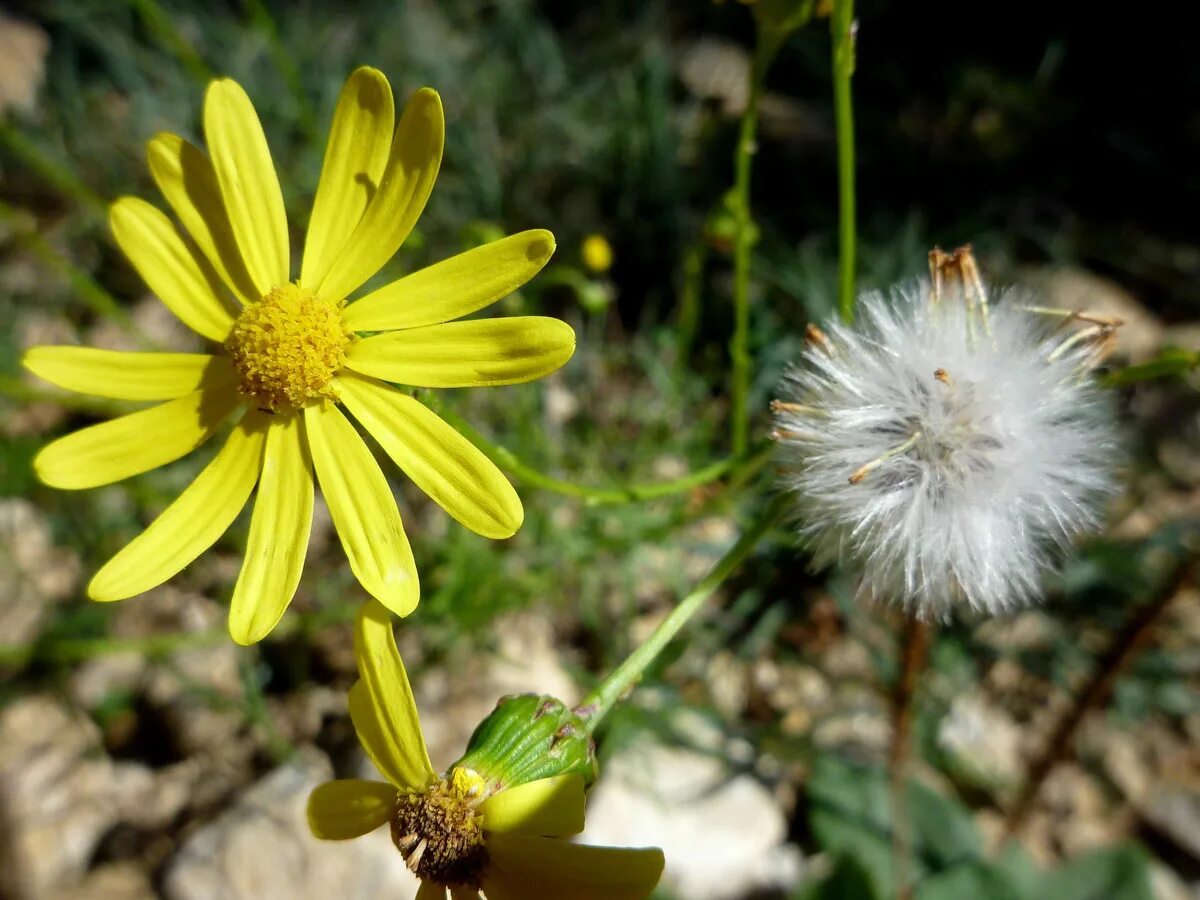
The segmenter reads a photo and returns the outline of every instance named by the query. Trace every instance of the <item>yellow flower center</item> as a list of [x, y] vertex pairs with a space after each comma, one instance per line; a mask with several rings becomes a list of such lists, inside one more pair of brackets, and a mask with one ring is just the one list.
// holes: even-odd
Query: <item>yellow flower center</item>
[[404, 857], [407, 865], [419, 879], [447, 887], [460, 886], [479, 887], [488, 859], [481, 817], [476, 808], [484, 798], [482, 778], [471, 770], [455, 768], [447, 778], [440, 779], [424, 791], [401, 793], [390, 825], [393, 841]]
[[297, 285], [291, 283], [272, 288], [258, 303], [248, 305], [235, 322], [224, 344], [240, 377], [240, 390], [261, 408], [272, 411], [282, 408], [300, 408], [316, 400], [333, 397], [329, 382], [344, 363], [346, 345], [354, 336], [342, 324], [340, 306], [323, 300]]

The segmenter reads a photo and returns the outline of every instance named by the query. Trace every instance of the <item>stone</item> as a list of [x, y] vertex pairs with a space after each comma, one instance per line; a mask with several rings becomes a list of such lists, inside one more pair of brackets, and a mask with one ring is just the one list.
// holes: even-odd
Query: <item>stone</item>
[[988, 703], [981, 694], [967, 694], [955, 698], [949, 710], [938, 725], [937, 744], [958, 767], [974, 780], [986, 786], [996, 788], [1008, 786], [1017, 782], [1022, 774], [1021, 745], [1021, 728], [1003, 709]]
[[30, 694], [0, 709], [0, 829], [5, 837], [0, 843], [0, 876], [0, 895], [23, 900], [59, 897], [59, 889], [81, 879], [103, 834], [154, 795], [154, 780], [151, 771], [140, 764], [114, 761], [101, 752], [99, 731], [91, 721], [72, 712], [53, 697]]
[[129, 862], [119, 862], [101, 866], [90, 872], [82, 882], [59, 892], [54, 900], [155, 900], [157, 895], [147, 872], [137, 864]]
[[45, 76], [45, 59], [49, 49], [50, 41], [45, 31], [36, 25], [11, 17], [0, 10], [0, 118], [11, 109], [29, 113], [35, 108], [37, 94]]
[[80, 562], [75, 553], [54, 543], [46, 518], [33, 504], [21, 498], [0, 499], [0, 644], [20, 646], [35, 639], [53, 606], [73, 593], [79, 582]]
[[721, 900], [792, 888], [799, 882], [803, 866], [799, 850], [788, 842], [788, 819], [770, 790], [752, 775], [731, 771], [721, 757], [722, 738], [697, 717], [689, 717], [682, 728], [689, 733], [691, 746], [665, 746], [647, 737], [635, 740], [606, 761], [588, 802], [587, 825], [579, 840], [585, 844], [662, 847], [667, 861], [662, 886], [675, 894], [693, 900]]
[[336, 897], [340, 900], [409, 900], [415, 896], [417, 884], [384, 828], [349, 842], [323, 842], [311, 836], [306, 819], [307, 797], [313, 788], [333, 777], [329, 760], [320, 752], [306, 748], [291, 761], [271, 771], [242, 794], [229, 808], [190, 836], [166, 866], [162, 889], [166, 900], [294, 900], [299, 897]]

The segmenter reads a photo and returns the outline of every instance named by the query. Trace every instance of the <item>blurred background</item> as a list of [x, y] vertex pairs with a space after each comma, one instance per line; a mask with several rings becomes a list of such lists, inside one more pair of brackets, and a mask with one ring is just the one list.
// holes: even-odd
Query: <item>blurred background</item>
[[[387, 272], [396, 275], [520, 228], [550, 227], [559, 241], [551, 266], [499, 311], [556, 314], [576, 327], [580, 348], [567, 368], [536, 384], [438, 396], [536, 471], [595, 487], [673, 479], [727, 455], [732, 154], [747, 95], [754, 20], [742, 4], [697, 2], [324, 2], [26, 0], [0, 6], [0, 896], [7, 899], [409, 897], [414, 889], [385, 832], [345, 845], [311, 840], [302, 811], [314, 783], [367, 771], [344, 707], [354, 672], [349, 623], [362, 599], [320, 504], [304, 580], [284, 623], [258, 648], [235, 648], [223, 624], [249, 517], [168, 586], [109, 607], [84, 600], [86, 579], [192, 479], [216, 446], [129, 482], [73, 495], [39, 486], [29, 462], [47, 440], [119, 410], [118, 404], [66, 396], [20, 371], [22, 349], [37, 343], [198, 350], [196, 340], [148, 293], [106, 232], [106, 203], [127, 192], [160, 202], [144, 164], [144, 141], [164, 129], [198, 140], [203, 86], [218, 73], [246, 86], [264, 123], [299, 247], [338, 90], [354, 65], [382, 68], [400, 98], [424, 84], [440, 91], [448, 119], [445, 162], [424, 217]], [[1075, 5], [861, 2], [858, 6], [857, 133], [861, 284], [868, 289], [922, 273], [928, 248], [972, 242], [987, 278], [1041, 289], [1045, 305], [1105, 312], [1124, 319], [1112, 370], [1139, 364], [1153, 379], [1114, 376], [1129, 443], [1123, 494], [1111, 504], [1108, 528], [1047, 582], [1045, 605], [999, 620], [938, 626], [913, 700], [907, 830], [917, 899], [1186, 900], [1200, 895], [1200, 594], [1172, 572], [1195, 549], [1200, 501], [1200, 422], [1193, 369], [1200, 346], [1199, 40], [1163, 11], [1079, 12]], [[810, 570], [804, 552], [783, 529], [749, 562], [604, 728], [585, 841], [665, 847], [664, 898], [894, 897], [887, 763], [896, 710], [900, 617], [856, 602], [851, 573]], [[526, 506], [525, 528], [509, 542], [488, 542], [457, 526], [389, 466], [424, 584], [421, 609], [397, 629], [437, 768], [451, 762], [500, 694], [529, 689], [574, 701], [628, 652], [728, 547], [775, 474], [645, 502], [595, 504], [516, 480]], [[824, 319], [835, 304], [837, 202], [828, 20], [818, 18], [790, 39], [767, 76], [753, 180], [752, 338], [757, 441], [768, 433], [767, 402], [808, 321]], [[1046, 775], [1014, 842], [1002, 840], [1025, 785], [1041, 767]]]

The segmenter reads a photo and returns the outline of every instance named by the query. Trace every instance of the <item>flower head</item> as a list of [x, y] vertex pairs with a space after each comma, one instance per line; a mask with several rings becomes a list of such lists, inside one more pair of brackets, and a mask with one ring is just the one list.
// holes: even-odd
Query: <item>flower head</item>
[[968, 250], [936, 257], [932, 280], [861, 298], [857, 325], [832, 324], [827, 334], [813, 328], [803, 360], [784, 380], [786, 399], [773, 404], [788, 483], [801, 502], [802, 532], [810, 538], [818, 564], [844, 558], [860, 567], [865, 594], [898, 603], [921, 617], [945, 617], [956, 602], [992, 614], [1026, 603], [1037, 595], [1041, 572], [1075, 536], [1097, 524], [1100, 503], [1110, 491], [1118, 444], [1112, 410], [1088, 375], [1115, 323], [1098, 321], [1065, 337], [1046, 328], [1044, 311], [1023, 306], [1021, 293], [1009, 290], [991, 307]]
[[648, 896], [660, 877], [664, 860], [660, 850], [583, 846], [561, 839], [583, 831], [585, 778], [576, 773], [556, 775], [509, 786], [459, 763], [440, 776], [433, 771], [421, 731], [412, 691], [385, 610], [372, 601], [361, 610], [356, 625], [355, 650], [361, 676], [348, 695], [351, 718], [365, 751], [388, 782], [346, 779], [321, 784], [311, 793], [307, 810], [311, 830], [319, 839], [352, 839], [389, 824], [394, 844], [421, 883], [420, 900], [476, 898], [481, 890], [488, 900], [527, 900], [532, 897], [571, 898], [575, 900], [634, 900]]
[[50, 382], [81, 393], [132, 401], [166, 401], [56, 440], [35, 459], [36, 474], [48, 485], [76, 490], [111, 483], [174, 461], [202, 444], [227, 423], [233, 427], [220, 452], [173, 504], [98, 572], [87, 589], [95, 600], [117, 600], [143, 592], [177, 574], [221, 536], [257, 488], [245, 560], [231, 603], [230, 632], [241, 644], [260, 640], [277, 624], [299, 583], [319, 483], [353, 572], [365, 589], [397, 615], [408, 615], [419, 599], [419, 579], [395, 501], [382, 470], [341, 407], [347, 410], [406, 474], [460, 523], [486, 537], [508, 538], [521, 526], [524, 512], [515, 491], [494, 464], [421, 402], [392, 386], [455, 387], [511, 384], [536, 379], [564, 365], [574, 350], [574, 333], [564, 322], [539, 316], [453, 321], [488, 306], [535, 276], [555, 250], [551, 233], [529, 230], [480, 246], [352, 299], [352, 295], [397, 251], [422, 212], [440, 166], [445, 131], [440, 100], [428, 87], [415, 93], [396, 124], [391, 88], [380, 71], [360, 67], [347, 80], [336, 109], [297, 279], [293, 281], [288, 229], [281, 192], [261, 125], [245, 91], [223, 78], [208, 86], [203, 119], [207, 153], [172, 134], [158, 134], [148, 145], [149, 169], [181, 226], [144, 200], [125, 196], [112, 205], [110, 217], [114, 238], [148, 285], [183, 322], [215, 344], [207, 354], [125, 353], [77, 347], [35, 347], [24, 358], [27, 368]]

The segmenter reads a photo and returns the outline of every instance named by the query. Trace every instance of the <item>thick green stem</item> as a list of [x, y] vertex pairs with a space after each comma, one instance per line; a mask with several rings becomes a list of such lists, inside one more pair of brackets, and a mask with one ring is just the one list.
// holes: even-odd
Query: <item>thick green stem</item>
[[833, 47], [832, 67], [838, 164], [839, 206], [839, 272], [838, 305], [843, 321], [852, 322], [854, 315], [856, 263], [855, 141], [851, 86], [851, 78], [855, 65], [855, 41], [853, 11], [853, 0], [833, 0], [833, 13], [830, 20]]
[[781, 517], [788, 503], [787, 495], [778, 495], [755, 522], [745, 530], [733, 547], [719, 560], [713, 568], [679, 603], [647, 639], [637, 648], [581, 702], [576, 711], [592, 733], [617, 702], [625, 696], [640, 679], [647, 668], [670, 642], [701, 608], [705, 602], [751, 553], [761, 539]]
[[734, 213], [735, 225], [734, 248], [734, 331], [730, 344], [732, 376], [731, 399], [731, 430], [733, 455], [738, 458], [746, 453], [749, 440], [748, 396], [750, 377], [750, 359], [748, 346], [749, 326], [749, 284], [753, 230], [750, 202], [750, 186], [752, 159], [756, 151], [756, 137], [759, 100], [765, 75], [772, 53], [760, 37], [751, 69], [749, 94], [742, 118], [735, 153]]
[[752, 467], [759, 468], [769, 457], [773, 447], [766, 445], [757, 453], [745, 459], [729, 458], [717, 461], [679, 478], [668, 481], [643, 484], [627, 484], [610, 487], [595, 487], [582, 485], [548, 476], [523, 461], [508, 449], [488, 440], [463, 419], [439, 404], [431, 403], [440, 415], [499, 467], [526, 484], [584, 500], [593, 505], [631, 503], [681, 494], [716, 481], [728, 474]]

